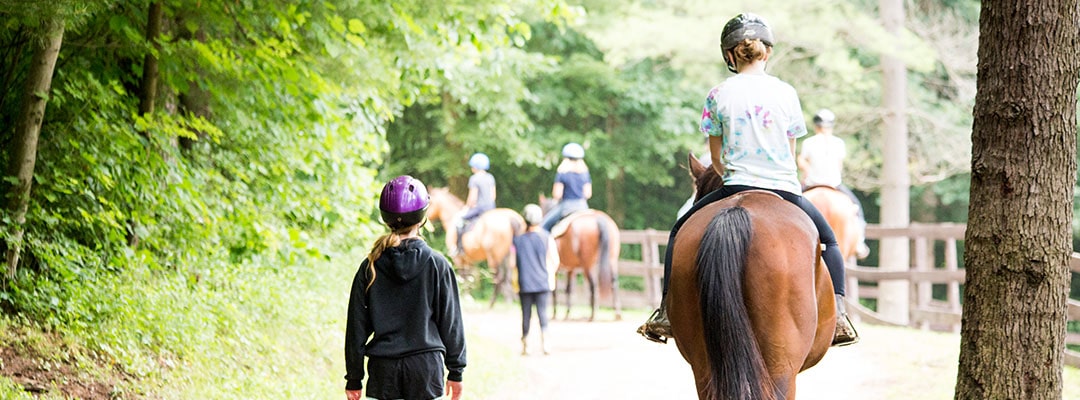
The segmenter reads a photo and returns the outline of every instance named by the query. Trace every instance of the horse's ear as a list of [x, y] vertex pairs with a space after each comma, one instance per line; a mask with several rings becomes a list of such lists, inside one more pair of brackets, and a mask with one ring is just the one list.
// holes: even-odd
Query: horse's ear
[[705, 172], [705, 168], [696, 156], [695, 156], [692, 151], [688, 153], [688, 162], [691, 176], [695, 178], [699, 177]]

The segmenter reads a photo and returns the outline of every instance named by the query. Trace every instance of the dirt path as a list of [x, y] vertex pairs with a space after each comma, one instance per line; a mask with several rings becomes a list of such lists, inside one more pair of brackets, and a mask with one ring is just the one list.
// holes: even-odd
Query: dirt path
[[[545, 356], [534, 353], [502, 367], [524, 369], [523, 377], [512, 382], [501, 382], [498, 388], [485, 388], [484, 399], [586, 399], [641, 398], [696, 399], [692, 374], [673, 343], [661, 345], [646, 341], [634, 332], [640, 321], [629, 319], [617, 322], [608, 320], [590, 323], [582, 321], [552, 321], [547, 338], [552, 354]], [[800, 400], [951, 398], [956, 370], [958, 335], [859, 325], [863, 338], [857, 345], [831, 349], [820, 364], [799, 376], [798, 392]], [[472, 334], [483, 338], [486, 347], [497, 344], [519, 352], [520, 314], [510, 311], [485, 311], [466, 312], [465, 323]], [[470, 365], [470, 374], [483, 367]], [[539, 337], [531, 335], [535, 348]]]

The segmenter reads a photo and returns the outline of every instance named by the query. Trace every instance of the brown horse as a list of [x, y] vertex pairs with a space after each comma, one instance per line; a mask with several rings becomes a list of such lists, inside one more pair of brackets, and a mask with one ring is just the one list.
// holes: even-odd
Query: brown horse
[[858, 248], [858, 206], [853, 203], [849, 197], [840, 191], [830, 186], [815, 186], [805, 190], [803, 196], [811, 202], [820, 211], [835, 234], [841, 254], [846, 262], [853, 262]]
[[[461, 236], [462, 252], [454, 257], [453, 262], [460, 267], [463, 274], [469, 275], [473, 266], [483, 261], [494, 272], [495, 290], [492, 300], [493, 306], [501, 291], [510, 299], [509, 278], [514, 262], [514, 257], [510, 257], [513, 237], [523, 233], [526, 226], [524, 219], [514, 210], [506, 208], [497, 208], [486, 212], [474, 220], [471, 228]], [[428, 210], [428, 219], [440, 221], [446, 233], [446, 245], [449, 250], [457, 247], [457, 230], [453, 221], [455, 217], [464, 206], [464, 202], [453, 194], [446, 188], [433, 188], [429, 191], [430, 203]]]
[[[830, 345], [836, 322], [833, 288], [820, 254], [818, 233], [809, 217], [796, 206], [768, 191], [746, 191], [707, 205], [690, 216], [675, 237], [669, 293], [669, 316], [676, 345], [693, 370], [700, 399], [795, 399], [796, 374], [813, 366], [822, 358]], [[705, 168], [691, 153], [690, 167], [700, 197], [721, 186], [722, 178], [711, 168]]]
[[[613, 219], [607, 214], [598, 210], [591, 209], [570, 214], [553, 227], [552, 231], [558, 250], [560, 265], [558, 271], [565, 271], [567, 276], [566, 293], [567, 308], [564, 319], [569, 319], [571, 307], [572, 288], [577, 272], [581, 272], [585, 276], [590, 292], [590, 303], [591, 311], [588, 321], [594, 321], [599, 299], [612, 298], [616, 321], [621, 319], [621, 302], [618, 295], [618, 261], [621, 247], [619, 228]], [[553, 206], [554, 201], [541, 195], [540, 204], [545, 212]], [[553, 289], [553, 315], [557, 315], [557, 294]]]

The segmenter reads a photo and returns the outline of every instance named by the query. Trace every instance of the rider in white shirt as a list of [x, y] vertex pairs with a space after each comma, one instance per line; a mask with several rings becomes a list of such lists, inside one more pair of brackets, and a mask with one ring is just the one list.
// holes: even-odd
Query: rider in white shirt
[[666, 252], [661, 305], [637, 331], [648, 339], [663, 343], [673, 336], [667, 310], [673, 243], [679, 229], [689, 216], [706, 205], [746, 190], [769, 190], [803, 210], [814, 223], [824, 248], [822, 254], [834, 288], [837, 320], [832, 345], [841, 346], [856, 343], [859, 338], [846, 313], [844, 296], [846, 282], [844, 264], [834, 233], [816, 207], [801, 195], [795, 151], [796, 139], [807, 134], [805, 122], [797, 92], [791, 85], [767, 73], [765, 67], [772, 53], [773, 37], [771, 30], [764, 20], [754, 14], [742, 13], [728, 21], [721, 36], [721, 46], [728, 69], [735, 74], [711, 89], [706, 97], [699, 129], [708, 136], [712, 168], [723, 177], [723, 186], [703, 196], [672, 226]]
[[835, 114], [827, 109], [822, 109], [816, 113], [813, 119], [815, 134], [802, 142], [801, 149], [797, 161], [802, 174], [802, 182], [804, 190], [814, 186], [827, 186], [835, 188], [848, 196], [857, 207], [857, 213], [860, 223], [857, 257], [861, 259], [869, 255], [869, 249], [865, 242], [865, 231], [866, 223], [862, 207], [858, 199], [851, 190], [842, 183], [843, 160], [846, 156], [846, 147], [844, 141], [832, 133], [835, 122]]

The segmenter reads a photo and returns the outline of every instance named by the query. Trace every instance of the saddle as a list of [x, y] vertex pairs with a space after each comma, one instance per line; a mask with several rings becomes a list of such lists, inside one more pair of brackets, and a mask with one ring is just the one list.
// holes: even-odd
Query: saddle
[[[749, 194], [760, 194], [773, 196], [777, 198], [783, 199], [783, 197], [776, 193], [768, 190], [762, 189], [749, 189], [731, 195], [724, 199], [717, 199], [710, 202], [718, 202], [726, 199], [731, 198], [737, 197]], [[690, 216], [700, 210], [704, 204], [700, 206], [693, 207], [684, 214], [679, 220], [688, 220]]]
[[822, 184], [815, 184], [817, 185], [806, 186], [803, 188], [803, 192], [818, 188], [823, 188], [835, 191], [839, 190], [835, 187], [830, 185]]
[[576, 211], [564, 217], [557, 223], [552, 228], [550, 232], [550, 237], [557, 238], [565, 234], [569, 226], [575, 219], [594, 214], [594, 209], [587, 209], [585, 210]]

